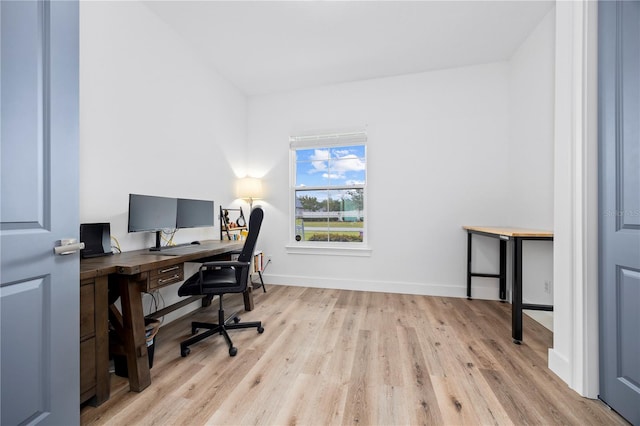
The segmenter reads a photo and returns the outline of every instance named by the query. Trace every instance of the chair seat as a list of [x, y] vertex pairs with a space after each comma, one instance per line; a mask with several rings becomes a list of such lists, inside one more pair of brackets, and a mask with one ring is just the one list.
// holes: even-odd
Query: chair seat
[[178, 295], [181, 296], [208, 294], [216, 295], [226, 293], [239, 293], [244, 291], [243, 287], [237, 283], [236, 272], [234, 268], [221, 268], [215, 269], [203, 270], [203, 282], [201, 287], [199, 282], [200, 276], [199, 272], [194, 274], [184, 282], [178, 290]]

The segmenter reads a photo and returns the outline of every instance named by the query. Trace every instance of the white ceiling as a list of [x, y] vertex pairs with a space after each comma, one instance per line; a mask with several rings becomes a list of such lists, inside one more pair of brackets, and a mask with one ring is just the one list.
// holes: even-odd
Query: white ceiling
[[183, 1], [150, 1], [144, 3], [173, 29], [180, 34], [223, 76], [249, 96], [338, 83], [499, 61], [508, 59], [541, 20], [553, 7], [554, 1], [260, 1]]

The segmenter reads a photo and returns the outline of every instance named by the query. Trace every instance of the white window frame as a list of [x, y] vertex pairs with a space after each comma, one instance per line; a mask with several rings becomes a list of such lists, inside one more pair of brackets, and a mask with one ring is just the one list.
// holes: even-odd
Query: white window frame
[[[368, 158], [367, 134], [363, 131], [352, 131], [354, 132], [332, 133], [293, 136], [289, 137], [290, 145], [290, 189], [289, 194], [290, 209], [288, 225], [289, 229], [289, 242], [286, 247], [287, 253], [296, 254], [359, 256], [371, 256], [371, 250], [368, 244], [368, 225], [369, 221], [367, 205], [368, 201]], [[330, 148], [340, 146], [351, 146], [353, 145], [365, 145], [365, 182], [362, 188], [363, 192], [363, 215], [365, 219], [363, 223], [363, 242], [295, 241], [296, 195], [296, 151], [301, 149], [320, 148]]]

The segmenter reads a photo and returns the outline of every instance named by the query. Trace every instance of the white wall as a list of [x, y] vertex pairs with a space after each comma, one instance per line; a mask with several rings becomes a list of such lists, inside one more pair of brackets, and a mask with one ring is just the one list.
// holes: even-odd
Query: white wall
[[[508, 200], [510, 213], [509, 224], [513, 226], [549, 230], [553, 229], [553, 207], [554, 173], [553, 153], [554, 147], [554, 89], [555, 67], [555, 11], [551, 10], [516, 51], [509, 61], [509, 181]], [[523, 255], [526, 260], [523, 265], [523, 299], [526, 303], [553, 304], [553, 242], [525, 241], [523, 245]]]
[[[179, 37], [142, 4], [135, 2], [80, 2], [80, 223], [111, 222], [111, 234], [118, 239], [124, 251], [153, 246], [153, 234], [145, 233], [127, 234], [128, 193], [134, 193], [176, 197], [212, 199], [216, 206], [234, 201], [233, 187], [235, 175], [244, 173], [246, 148], [247, 109], [245, 96], [213, 71], [207, 68]], [[219, 238], [219, 227], [214, 229], [180, 230], [176, 235], [176, 242], [189, 242], [193, 240]], [[172, 286], [162, 290], [168, 304], [177, 298], [177, 286]]]
[[[467, 224], [504, 224], [510, 219], [504, 204], [509, 192], [508, 141], [508, 63], [483, 65], [350, 83], [250, 98], [249, 103], [249, 173], [264, 177], [267, 192], [263, 204], [267, 207], [260, 247], [273, 259], [266, 275], [269, 282], [296, 285], [305, 285], [453, 296], [464, 296], [466, 281], [466, 234], [460, 226]], [[364, 128], [368, 134], [368, 216], [370, 257], [312, 256], [286, 253], [285, 248], [290, 236], [289, 207], [289, 135], [312, 131], [329, 131]], [[478, 250], [477, 267], [485, 272], [497, 271], [497, 240], [485, 241], [479, 238], [477, 246], [496, 246], [495, 250]], [[474, 297], [497, 298], [498, 290], [495, 280], [479, 280], [474, 283]]]

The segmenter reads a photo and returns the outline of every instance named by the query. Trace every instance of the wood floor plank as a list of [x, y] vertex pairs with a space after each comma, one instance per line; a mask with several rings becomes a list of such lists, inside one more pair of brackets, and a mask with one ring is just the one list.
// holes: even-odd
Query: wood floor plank
[[371, 338], [371, 330], [361, 330], [358, 335], [353, 366], [348, 384], [348, 393], [343, 421], [350, 424], [360, 424], [369, 425], [376, 424], [374, 399], [372, 393], [373, 384], [369, 379], [371, 368], [371, 356], [373, 352]]
[[325, 372], [330, 371], [328, 364], [333, 359], [336, 352], [342, 352], [343, 350], [341, 339], [342, 328], [348, 313], [346, 309], [332, 309], [324, 325], [319, 331], [317, 338], [314, 344], [310, 349], [308, 358], [303, 370], [304, 373], [312, 375], [321, 375]]
[[[469, 340], [459, 337], [465, 334], [456, 329], [452, 333], [451, 326], [439, 328], [443, 333], [440, 354], [444, 368], [446, 372], [445, 378], [449, 389], [457, 392], [450, 395], [450, 400], [455, 402], [453, 407], [457, 411], [456, 415], [460, 414], [465, 410], [472, 410], [477, 420], [471, 420], [479, 424], [509, 424], [509, 417], [505, 410], [501, 407], [490, 385], [484, 378], [477, 366], [478, 360], [473, 353], [467, 350]], [[464, 417], [459, 421], [467, 421]]]
[[439, 425], [443, 422], [441, 411], [432, 382], [432, 376], [429, 371], [416, 329], [412, 328], [398, 327], [398, 333], [400, 344], [404, 349], [401, 353], [403, 356], [401, 360], [401, 366], [403, 366], [404, 379], [407, 397], [407, 403], [405, 408], [409, 413], [411, 420], [411, 424]]
[[251, 329], [230, 331], [238, 352], [237, 356], [229, 358], [227, 345], [221, 336], [213, 336], [192, 346], [191, 355], [180, 357], [179, 342], [190, 336], [190, 321], [209, 321], [217, 317], [217, 302], [162, 327], [156, 338], [154, 366], [151, 370], [152, 384], [141, 393], [129, 392], [127, 380], [112, 375], [111, 398], [99, 407], [83, 406], [81, 412], [82, 425], [292, 425], [388, 425], [511, 424], [626, 425], [625, 421], [599, 401], [580, 397], [546, 367], [548, 347], [554, 342], [552, 333], [528, 317], [523, 317], [524, 339], [522, 346], [511, 343], [511, 308], [509, 304], [491, 301], [269, 285], [266, 293], [254, 292], [254, 311], [244, 313], [242, 296], [225, 297], [225, 310], [229, 313], [240, 310], [243, 321], [262, 320], [265, 331], [262, 335]]
[[[335, 377], [335, 379], [346, 387], [350, 378], [353, 365], [358, 335], [364, 321], [365, 309], [354, 304], [349, 305], [343, 305], [345, 311], [344, 320], [338, 332], [338, 338], [334, 349], [324, 364], [327, 367], [319, 374], [328, 374]], [[350, 299], [352, 303], [359, 303], [354, 302], [355, 298], [351, 297]], [[358, 292], [350, 292], [352, 296]]]
[[501, 407], [507, 414], [513, 423], [517, 425], [532, 425], [539, 424], [538, 420], [538, 409], [533, 404], [529, 404], [521, 392], [513, 392], [517, 385], [503, 371], [481, 369], [482, 374], [490, 385]]
[[[306, 374], [302, 373], [294, 381], [292, 388], [273, 423], [275, 425], [340, 425], [344, 416], [348, 388], [345, 384], [337, 382], [333, 376]], [[322, 411], [317, 407], [323, 407]], [[308, 403], [313, 400], [313, 404]]]
[[380, 327], [377, 331], [379, 336], [378, 343], [378, 360], [379, 366], [377, 370], [372, 372], [380, 377], [382, 374], [382, 381], [385, 386], [398, 387], [403, 385], [402, 369], [401, 368], [403, 360], [402, 355], [403, 348], [398, 339], [398, 328], [395, 314], [392, 312], [383, 312], [381, 316], [382, 320]]
[[374, 390], [374, 397], [377, 398], [374, 402], [374, 409], [376, 412], [377, 424], [382, 425], [408, 425], [413, 424], [410, 419], [410, 413], [405, 409], [407, 396], [405, 387], [384, 384]]
[[[254, 366], [258, 356], [253, 349], [244, 350], [231, 360], [226, 358], [221, 362], [211, 364], [209, 368], [200, 371], [176, 390], [175, 394], [188, 402], [185, 412], [193, 413], [187, 418], [182, 418], [174, 424], [190, 425], [195, 424], [204, 424], [227, 399], [227, 395], [235, 389], [238, 382], [243, 379]], [[222, 364], [227, 364], [230, 368], [221, 368]]]

